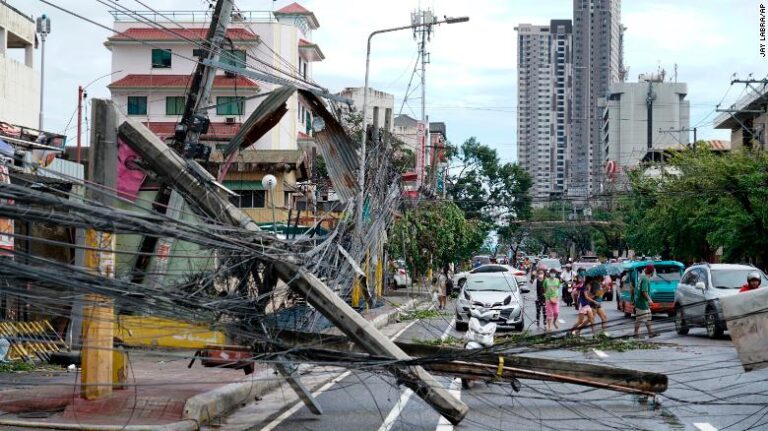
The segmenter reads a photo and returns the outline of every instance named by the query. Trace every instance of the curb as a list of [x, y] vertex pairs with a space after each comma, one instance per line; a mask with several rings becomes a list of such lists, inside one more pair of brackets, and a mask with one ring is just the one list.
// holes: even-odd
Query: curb
[[401, 313], [415, 308], [421, 301], [417, 298], [412, 298], [392, 311], [388, 313], [383, 314], [374, 318], [371, 322], [376, 329], [380, 329], [391, 324], [396, 323]]
[[197, 423], [204, 423], [223, 415], [248, 402], [280, 387], [284, 380], [280, 377], [275, 377], [271, 368], [258, 374], [247, 377], [247, 381], [232, 383], [192, 397], [187, 400], [184, 407], [184, 421], [193, 421]]
[[115, 425], [79, 424], [44, 422], [37, 422], [18, 420], [0, 420], [0, 425], [5, 426], [11, 426], [23, 428], [62, 430], [101, 431], [195, 431], [199, 429], [198, 421], [190, 420], [185, 420], [163, 425], [129, 425], [125, 426]]

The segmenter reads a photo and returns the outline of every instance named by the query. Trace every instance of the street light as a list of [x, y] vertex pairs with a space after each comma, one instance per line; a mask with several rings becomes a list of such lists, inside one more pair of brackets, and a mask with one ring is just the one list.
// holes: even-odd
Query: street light
[[378, 34], [417, 28], [434, 25], [460, 23], [469, 21], [469, 17], [458, 17], [452, 18], [446, 17], [441, 21], [425, 22], [398, 27], [379, 30], [371, 32], [367, 40], [366, 65], [365, 72], [364, 93], [362, 111], [362, 127], [361, 150], [359, 160], [358, 184], [360, 189], [359, 199], [357, 205], [357, 217], [356, 230], [362, 245], [362, 238], [363, 232], [362, 228], [363, 222], [363, 202], [365, 182], [365, 161], [367, 134], [368, 86], [369, 88], [369, 73], [371, 46], [372, 37]]
[[36, 19], [36, 31], [40, 34], [41, 42], [41, 73], [40, 96], [39, 128], [42, 131], [44, 125], [43, 123], [44, 109], [43, 100], [44, 92], [45, 48], [45, 43], [47, 35], [50, 33], [51, 28], [50, 19], [44, 14]]
[[277, 182], [277, 178], [273, 175], [269, 174], [264, 176], [261, 181], [264, 188], [270, 191], [273, 225], [273, 232], [276, 238], [277, 236], [277, 231], [276, 224], [274, 192]]

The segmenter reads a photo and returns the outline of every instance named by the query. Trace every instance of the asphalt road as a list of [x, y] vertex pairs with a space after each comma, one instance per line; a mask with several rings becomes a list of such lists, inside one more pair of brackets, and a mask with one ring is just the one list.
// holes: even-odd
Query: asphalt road
[[[655, 399], [568, 384], [523, 380], [521, 392], [515, 393], [509, 385], [478, 383], [466, 390], [450, 378], [438, 377], [442, 383], [469, 405], [471, 411], [456, 430], [609, 430], [613, 429], [672, 430], [727, 430], [768, 429], [768, 370], [744, 373], [729, 339], [709, 340], [702, 329], [692, 329], [688, 336], [678, 336], [670, 319], [655, 315], [655, 325], [661, 336], [652, 340], [661, 347], [657, 350], [636, 350], [624, 352], [551, 350], [531, 355], [585, 362], [593, 362], [633, 369], [666, 373], [669, 378], [669, 389]], [[311, 414], [286, 387], [244, 407], [209, 429], [282, 431], [403, 430], [447, 431], [454, 429], [418, 397], [397, 386], [389, 374], [353, 370], [308, 368], [303, 379], [314, 391], [325, 412], [321, 417]], [[385, 334], [403, 341], [423, 340], [450, 336], [461, 337], [452, 327], [451, 314], [440, 318], [399, 323], [385, 328]], [[608, 326], [612, 336], [631, 334], [632, 322], [616, 310], [614, 301], [605, 304], [609, 319]], [[532, 333], [541, 332], [533, 323], [534, 308], [529, 293], [526, 299], [526, 324]], [[569, 326], [575, 321], [576, 310], [561, 307], [561, 328]], [[587, 329], [581, 336], [592, 336]]]

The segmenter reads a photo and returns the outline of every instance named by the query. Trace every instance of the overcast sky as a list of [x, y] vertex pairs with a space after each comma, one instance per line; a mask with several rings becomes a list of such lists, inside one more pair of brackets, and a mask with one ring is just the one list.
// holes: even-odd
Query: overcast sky
[[[433, 8], [438, 16], [470, 16], [471, 22], [438, 27], [430, 44], [431, 62], [427, 70], [427, 112], [431, 121], [446, 122], [449, 141], [458, 144], [471, 136], [498, 149], [504, 161], [514, 161], [516, 149], [516, 40], [514, 28], [519, 23], [546, 24], [552, 19], [572, 19], [572, 0], [390, 0], [377, 2], [366, 0], [306, 0], [300, 3], [315, 13], [320, 23], [313, 36], [326, 56], [326, 60], [315, 64], [314, 79], [334, 92], [346, 86], [363, 86], [366, 36], [373, 30], [410, 24], [410, 12], [420, 6]], [[699, 139], [729, 139], [729, 132], [712, 129], [713, 110], [727, 92], [725, 105], [741, 94], [745, 86], [735, 86], [729, 90], [731, 75], [763, 77], [768, 73], [768, 60], [759, 56], [758, 9], [760, 0], [624, 0], [621, 21], [628, 27], [625, 39], [625, 62], [630, 68], [630, 81], [636, 81], [638, 73], [656, 71], [660, 65], [671, 76], [675, 62], [678, 66], [678, 82], [687, 82], [691, 107], [691, 126], [699, 125]], [[45, 96], [46, 130], [64, 131], [76, 107], [78, 85], [86, 84], [110, 71], [110, 52], [102, 45], [111, 32], [65, 14], [37, 0], [6, 0], [12, 5], [30, 15], [48, 14], [52, 20], [52, 32], [47, 41], [46, 91]], [[397, 114], [416, 58], [416, 44], [410, 32], [377, 35], [373, 42], [371, 69], [371, 87], [395, 94]], [[49, 0], [108, 26], [112, 23], [107, 7], [94, 0]], [[205, 0], [142, 0], [158, 10], [189, 10], [206, 7]], [[269, 10], [274, 6], [272, 0], [235, 0], [240, 10]], [[87, 89], [90, 97], [108, 97], [106, 77]], [[145, 9], [133, 0], [118, 0], [129, 8]], [[419, 114], [419, 100], [413, 100], [409, 114]], [[275, 10], [291, 2], [279, 0], [274, 3]], [[66, 133], [74, 140], [74, 120]]]

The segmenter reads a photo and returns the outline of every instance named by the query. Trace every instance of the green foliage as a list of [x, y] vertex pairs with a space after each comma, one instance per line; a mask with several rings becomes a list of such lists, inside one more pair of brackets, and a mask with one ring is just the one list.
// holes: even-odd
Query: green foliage
[[651, 177], [635, 171], [630, 177], [632, 192], [626, 203], [627, 241], [631, 247], [644, 254], [658, 254], [688, 262], [710, 259], [719, 247], [723, 247], [723, 260], [733, 262], [754, 259], [765, 267], [768, 242], [766, 227], [768, 220], [768, 156], [765, 152], [735, 151], [721, 155], [702, 147], [682, 152], [673, 157], [659, 176]]
[[425, 274], [431, 262], [433, 268], [439, 268], [446, 264], [469, 259], [482, 245], [490, 228], [486, 223], [476, 220], [467, 220], [459, 207], [452, 202], [440, 201], [423, 201], [416, 209], [405, 211], [403, 217], [396, 222], [391, 233], [389, 245], [391, 256], [395, 258], [407, 258], [408, 266], [418, 274]]
[[475, 137], [471, 137], [462, 144], [459, 150], [449, 152], [454, 156], [453, 162], [458, 165], [452, 169], [458, 173], [451, 175], [448, 193], [464, 212], [467, 218], [484, 220], [493, 223], [497, 226], [505, 226], [504, 220], [525, 218], [529, 216], [531, 199], [528, 192], [532, 185], [532, 179], [519, 165], [510, 163], [501, 163], [496, 150], [477, 141]]
[[25, 362], [17, 361], [7, 362], [0, 363], [0, 373], [17, 372], [26, 372], [33, 371], [36, 367], [33, 365]]
[[401, 321], [418, 320], [426, 320], [440, 318], [444, 318], [451, 315], [451, 312], [437, 310], [435, 309], [425, 309], [423, 310], [413, 310], [403, 314], [399, 317]]

